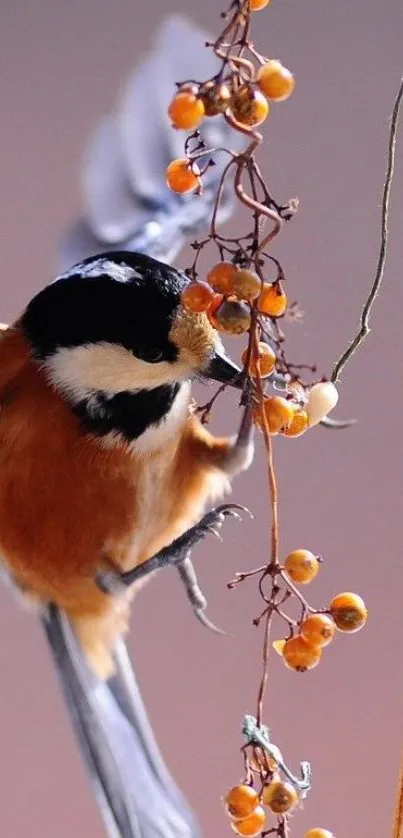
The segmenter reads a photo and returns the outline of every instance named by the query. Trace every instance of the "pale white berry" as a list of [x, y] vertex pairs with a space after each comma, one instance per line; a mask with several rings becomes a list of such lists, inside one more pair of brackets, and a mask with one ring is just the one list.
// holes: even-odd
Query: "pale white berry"
[[325, 418], [336, 405], [338, 400], [338, 393], [335, 386], [331, 381], [320, 382], [312, 386], [309, 392], [307, 403], [305, 407], [308, 415], [310, 428], [315, 425]]

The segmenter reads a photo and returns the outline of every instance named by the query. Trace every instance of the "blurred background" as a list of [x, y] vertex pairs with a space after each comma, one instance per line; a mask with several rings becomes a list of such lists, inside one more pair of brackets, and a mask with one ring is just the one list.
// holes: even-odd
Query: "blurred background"
[[[277, 656], [272, 654], [265, 719], [292, 766], [307, 758], [313, 763], [313, 790], [303, 810], [294, 816], [292, 836], [298, 838], [310, 826], [324, 825], [340, 837], [390, 835], [396, 780], [403, 742], [402, 582], [402, 368], [403, 140], [401, 136], [391, 210], [390, 245], [384, 287], [375, 309], [370, 337], [343, 374], [337, 416], [358, 418], [358, 424], [346, 431], [315, 430], [298, 440], [279, 439], [276, 450], [280, 497], [282, 554], [301, 546], [323, 554], [325, 563], [308, 596], [319, 607], [341, 590], [357, 590], [371, 610], [367, 628], [353, 637], [339, 636], [314, 672], [301, 676], [286, 670]], [[362, 305], [373, 277], [379, 244], [380, 202], [385, 167], [388, 121], [403, 65], [403, 6], [400, 0], [338, 0], [276, 0], [254, 17], [256, 44], [261, 51], [286, 63], [297, 77], [296, 91], [288, 102], [273, 107], [260, 160], [270, 189], [280, 202], [298, 194], [301, 210], [274, 248], [289, 278], [288, 292], [305, 313], [303, 322], [286, 327], [292, 358], [315, 363], [324, 375], [355, 332]], [[78, 171], [84, 143], [102, 115], [114, 106], [117, 92], [133, 66], [144, 58], [160, 20], [171, 12], [185, 12], [206, 28], [218, 34], [221, 5], [214, 0], [114, 0], [37, 0], [0, 2], [0, 92], [1, 138], [0, 172], [1, 320], [12, 321], [30, 298], [55, 273], [58, 235], [81, 211]], [[206, 632], [193, 618], [175, 574], [163, 573], [140, 594], [133, 616], [130, 645], [153, 723], [166, 759], [201, 820], [206, 836], [230, 834], [219, 797], [242, 775], [240, 726], [245, 712], [254, 712], [261, 662], [262, 633], [251, 625], [261, 606], [253, 579], [228, 592], [225, 583], [239, 570], [259, 565], [267, 555], [270, 524], [263, 445], [259, 438], [254, 468], [234, 485], [233, 500], [250, 505], [256, 521], [226, 524], [224, 544], [207, 540], [194, 557], [209, 604], [209, 616], [230, 634], [222, 638]], [[5, 589], [0, 589], [0, 797], [2, 834], [20, 838], [97, 838], [104, 834], [70, 729], [41, 631], [34, 617], [23, 612]], [[221, 401], [212, 427], [233, 434], [239, 417], [230, 395]], [[227, 347], [235, 358], [241, 347], [235, 342]]]

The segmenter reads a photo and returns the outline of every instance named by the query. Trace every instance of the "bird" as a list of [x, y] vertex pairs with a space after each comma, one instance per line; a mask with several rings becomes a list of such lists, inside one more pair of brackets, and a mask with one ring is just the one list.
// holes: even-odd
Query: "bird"
[[[232, 477], [249, 466], [252, 454], [251, 419], [234, 440], [214, 437], [191, 410], [190, 380], [199, 375], [226, 384], [240, 382], [239, 369], [227, 358], [218, 333], [204, 313], [189, 312], [181, 303], [181, 292], [189, 281], [188, 276], [146, 255], [123, 251], [103, 254], [77, 264], [39, 292], [11, 328], [3, 331], [0, 347], [0, 467], [2, 476], [0, 494], [0, 545], [4, 564], [17, 587], [33, 600], [54, 603], [66, 613], [96, 674], [107, 678], [114, 672], [110, 649], [127, 620], [128, 602], [134, 585], [163, 563], [162, 550], [176, 551], [179, 565], [199, 532], [193, 530], [207, 503], [225, 494]], [[206, 519], [207, 527], [221, 522], [224, 510]], [[142, 574], [124, 575], [142, 565]]]
[[242, 381], [239, 368], [231, 362], [206, 314], [190, 312], [181, 304], [181, 292], [190, 280], [184, 273], [143, 254], [116, 251], [89, 258], [68, 270], [34, 296], [16, 322], [0, 334], [0, 550], [3, 565], [12, 583], [31, 604], [56, 607], [67, 619], [90, 670], [100, 682], [115, 678], [114, 649], [128, 627], [130, 601], [138, 588], [156, 570], [171, 565], [179, 569], [197, 615], [203, 620], [205, 606], [190, 557], [195, 544], [242, 506], [225, 503], [203, 514], [206, 506], [228, 492], [232, 478], [250, 466], [253, 457], [252, 404], [247, 402], [236, 438], [214, 437], [192, 409], [190, 382], [197, 376], [239, 387]]
[[[217, 503], [230, 489], [233, 478], [251, 465], [253, 454], [252, 402], [246, 398], [237, 435], [216, 438], [202, 423], [192, 403], [191, 384], [196, 378], [218, 381], [244, 391], [242, 373], [226, 354], [219, 336], [205, 313], [193, 314], [183, 307], [180, 296], [190, 277], [171, 265], [186, 236], [206, 227], [220, 173], [220, 162], [209, 171], [204, 196], [179, 197], [170, 195], [162, 177], [172, 131], [162, 118], [166, 103], [161, 95], [155, 107], [158, 120], [151, 149], [141, 106], [153, 126], [149, 110], [150, 90], [164, 79], [166, 99], [174, 73], [186, 76], [211, 72], [203, 46], [207, 37], [190, 23], [174, 17], [163, 25], [150, 58], [131, 79], [117, 115], [105, 119], [86, 149], [83, 176], [86, 216], [73, 224], [61, 239], [57, 277], [40, 289], [11, 326], [0, 330], [0, 554], [3, 571], [23, 602], [38, 613], [44, 629], [70, 717], [109, 838], [199, 838], [198, 821], [175, 784], [159, 752], [124, 641], [131, 607], [145, 582], [163, 567], [177, 570], [196, 616], [207, 625], [206, 604], [194, 570], [192, 551], [196, 544], [223, 524], [226, 517], [242, 515], [244, 507], [235, 503]], [[212, 120], [210, 131], [227, 143], [228, 125]], [[232, 207], [227, 195], [221, 218], [228, 217]]]

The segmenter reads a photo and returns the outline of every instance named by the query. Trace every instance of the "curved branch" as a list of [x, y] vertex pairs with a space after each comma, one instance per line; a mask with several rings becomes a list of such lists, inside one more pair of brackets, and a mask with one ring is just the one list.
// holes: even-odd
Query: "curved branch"
[[334, 366], [330, 380], [335, 383], [339, 380], [340, 374], [348, 361], [353, 355], [370, 331], [369, 323], [373, 305], [378, 294], [383, 278], [386, 259], [388, 239], [388, 223], [390, 196], [394, 173], [397, 127], [401, 102], [403, 95], [403, 77], [400, 84], [393, 108], [389, 133], [387, 171], [382, 196], [381, 227], [381, 243], [375, 277], [361, 316], [359, 331]]

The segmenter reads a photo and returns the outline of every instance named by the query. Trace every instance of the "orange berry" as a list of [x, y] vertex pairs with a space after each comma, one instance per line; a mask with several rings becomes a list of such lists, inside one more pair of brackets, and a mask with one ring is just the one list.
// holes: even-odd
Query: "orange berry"
[[174, 128], [187, 130], [197, 128], [203, 118], [205, 111], [203, 101], [190, 91], [185, 90], [177, 93], [171, 102], [168, 109], [168, 114]]
[[241, 820], [236, 820], [231, 823], [231, 827], [236, 834], [250, 838], [253, 838], [261, 833], [262, 830], [265, 823], [266, 816], [262, 807], [258, 805], [249, 817]]
[[181, 294], [181, 303], [187, 310], [195, 313], [206, 312], [214, 299], [214, 293], [209, 285], [203, 282], [193, 282], [184, 288]]
[[[253, 350], [251, 356], [249, 364], [249, 374], [256, 377], [259, 373], [260, 377], [265, 377], [271, 374], [275, 367], [276, 359], [274, 351], [264, 341], [257, 344], [258, 354], [257, 359], [254, 355]], [[243, 364], [245, 364], [247, 357], [248, 351], [246, 348], [242, 354], [241, 359]]]
[[237, 121], [244, 125], [251, 126], [256, 126], [260, 124], [265, 120], [269, 113], [269, 105], [263, 94], [259, 91], [252, 88], [247, 85], [242, 85], [235, 94], [232, 100], [232, 111], [234, 116]]
[[354, 593], [347, 592], [336, 595], [332, 600], [329, 606], [329, 610], [338, 629], [343, 632], [352, 633], [359, 631], [367, 621], [368, 613], [364, 602], [360, 596]]
[[273, 317], [278, 317], [284, 314], [287, 304], [287, 297], [285, 293], [282, 289], [280, 283], [276, 282], [277, 283], [264, 283], [258, 302], [258, 310], [263, 314]]
[[[264, 414], [271, 434], [276, 434], [289, 425], [292, 420], [294, 413], [294, 408], [292, 403], [284, 398], [279, 396], [272, 396], [265, 399], [263, 405]], [[262, 416], [262, 408], [260, 404], [255, 411], [255, 420], [258, 427], [262, 428], [263, 423]]]
[[213, 81], [208, 81], [201, 89], [200, 94], [204, 107], [206, 116], [210, 117], [215, 116], [225, 111], [229, 105], [231, 100], [231, 93], [227, 85], [223, 84], [217, 84]]
[[166, 183], [172, 191], [179, 193], [187, 193], [196, 189], [200, 184], [200, 171], [196, 163], [191, 166], [186, 158], [180, 158], [173, 161], [169, 164], [166, 170]]
[[285, 813], [298, 802], [299, 796], [294, 786], [289, 782], [278, 780], [273, 781], [263, 789], [262, 796], [262, 802], [266, 805], [276, 814], [283, 814]]
[[251, 317], [249, 308], [245, 303], [227, 300], [224, 300], [215, 313], [215, 318], [217, 322], [219, 330], [229, 334], [238, 335], [243, 333], [249, 329], [251, 321]]
[[266, 7], [270, 2], [270, 0], [249, 0], [249, 6], [251, 11], [257, 11], [262, 9]]
[[253, 271], [245, 269], [239, 269], [234, 276], [233, 288], [233, 292], [237, 297], [239, 299], [249, 301], [256, 299], [260, 294], [262, 287], [262, 283], [258, 275]]
[[252, 786], [241, 784], [232, 788], [227, 794], [224, 800], [225, 805], [230, 816], [239, 819], [245, 818], [251, 814], [259, 803], [259, 796]]
[[221, 294], [231, 294], [233, 291], [234, 279], [238, 269], [232, 263], [223, 261], [223, 262], [218, 263], [211, 268], [207, 276], [207, 280], [215, 291]]
[[305, 833], [304, 838], [334, 838], [334, 835], [329, 830], [321, 828], [314, 828], [309, 830]]
[[218, 330], [219, 329], [219, 325], [216, 318], [215, 314], [217, 310], [222, 303], [224, 299], [223, 294], [214, 293], [213, 299], [207, 311], [207, 315], [213, 327]]
[[259, 68], [256, 79], [259, 86], [263, 93], [270, 99], [277, 101], [282, 101], [288, 98], [294, 90], [295, 84], [295, 80], [291, 72], [280, 63], [282, 62], [272, 59]]
[[297, 437], [301, 436], [308, 428], [309, 421], [307, 412], [304, 410], [296, 410], [294, 413], [293, 418], [290, 424], [280, 432], [285, 436], [290, 438]]
[[319, 570], [320, 564], [317, 557], [313, 553], [308, 550], [302, 549], [297, 549], [288, 554], [284, 563], [285, 570], [293, 581], [300, 584], [306, 584], [312, 581], [316, 576]]
[[317, 613], [309, 616], [303, 621], [300, 628], [301, 636], [309, 643], [316, 646], [325, 647], [332, 641], [335, 635], [335, 622], [326, 614]]
[[322, 650], [319, 646], [314, 646], [306, 642], [302, 636], [295, 636], [286, 641], [283, 652], [283, 658], [288, 668], [301, 672], [313, 669], [320, 661]]

